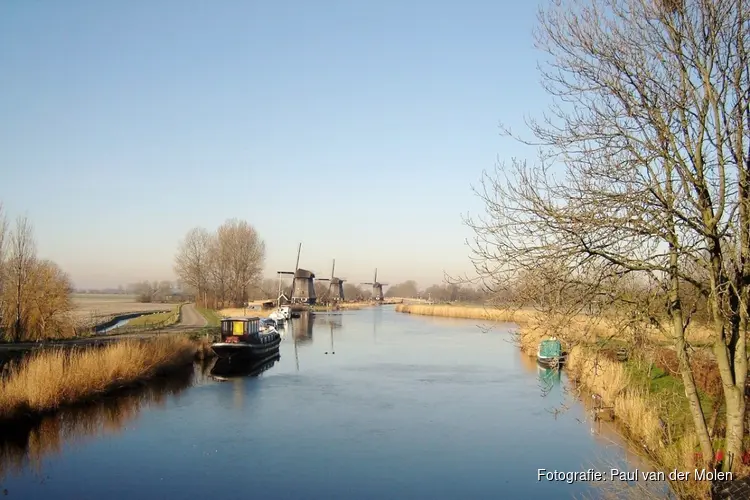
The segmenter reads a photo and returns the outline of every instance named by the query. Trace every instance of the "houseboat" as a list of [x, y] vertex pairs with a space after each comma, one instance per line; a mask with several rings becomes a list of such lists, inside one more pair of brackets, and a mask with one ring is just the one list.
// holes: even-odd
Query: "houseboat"
[[560, 341], [554, 337], [543, 340], [539, 344], [537, 356], [537, 361], [539, 365], [548, 368], [558, 368], [562, 362], [563, 359], [562, 346]]
[[274, 327], [269, 328], [262, 325], [260, 317], [235, 317], [222, 319], [221, 324], [221, 340], [211, 345], [212, 349], [220, 358], [232, 360], [264, 357], [278, 350], [281, 341], [281, 337]]

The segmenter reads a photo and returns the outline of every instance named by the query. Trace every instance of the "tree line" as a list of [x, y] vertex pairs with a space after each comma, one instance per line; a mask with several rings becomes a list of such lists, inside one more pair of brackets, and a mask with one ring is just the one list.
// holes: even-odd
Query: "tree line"
[[[663, 333], [675, 353], [695, 432], [705, 465], [712, 466], [717, 439], [722, 439], [727, 456], [723, 469], [736, 471], [743, 455], [748, 367], [747, 334], [750, 323], [750, 23], [749, 0], [678, 1], [614, 0], [586, 0], [572, 4], [555, 4], [540, 13], [536, 41], [549, 63], [541, 68], [543, 85], [555, 104], [543, 120], [527, 122], [528, 138], [505, 128], [505, 136], [540, 149], [535, 162], [513, 161], [485, 174], [477, 191], [486, 206], [486, 216], [466, 220], [475, 233], [472, 258], [487, 287], [520, 303], [531, 301], [548, 311], [567, 315], [621, 310]], [[714, 436], [702, 407], [691, 361], [698, 351], [686, 340], [686, 329], [698, 320], [711, 332], [709, 351], [721, 377], [726, 436]]]
[[242, 307], [261, 286], [263, 265], [265, 258], [265, 244], [253, 226], [243, 220], [229, 219], [212, 232], [200, 227], [191, 229], [180, 243], [175, 257], [174, 270], [183, 285], [195, 295], [197, 302], [205, 307], [220, 309], [226, 307]]
[[67, 337], [75, 334], [75, 325], [69, 314], [73, 310], [72, 297], [72, 284], [68, 275], [55, 263], [49, 260], [38, 258], [32, 224], [26, 216], [19, 216], [12, 228], [0, 202], [0, 338], [11, 341], [34, 340], [53, 337]]

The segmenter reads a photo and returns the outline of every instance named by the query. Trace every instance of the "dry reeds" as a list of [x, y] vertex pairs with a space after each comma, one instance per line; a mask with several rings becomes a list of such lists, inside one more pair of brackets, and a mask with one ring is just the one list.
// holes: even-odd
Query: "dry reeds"
[[195, 344], [185, 337], [165, 336], [148, 341], [136, 340], [123, 341], [100, 348], [43, 350], [32, 354], [11, 368], [0, 380], [0, 420], [13, 418], [26, 414], [42, 413], [70, 404], [80, 402], [151, 377], [169, 369], [189, 363], [194, 357], [196, 350]]
[[530, 311], [522, 310], [515, 311], [503, 309], [490, 308], [479, 306], [465, 306], [418, 304], [400, 304], [396, 306], [396, 311], [412, 314], [453, 318], [474, 319], [499, 322], [514, 322], [520, 324], [528, 322], [533, 314]]
[[224, 317], [268, 317], [273, 311], [273, 309], [262, 309], [240, 308], [226, 308], [218, 311], [219, 314]]
[[[523, 327], [527, 330], [531, 329], [542, 332], [540, 336], [556, 335], [569, 343], [594, 342], [601, 339], [620, 340], [631, 340], [629, 332], [619, 326], [620, 320], [615, 312], [609, 315], [591, 316], [580, 314], [570, 316], [553, 314], [529, 309], [506, 309], [491, 307], [442, 304], [437, 305], [425, 304], [398, 304], [395, 311], [412, 314], [453, 318], [473, 319], [491, 322], [511, 322]], [[690, 325], [686, 333], [686, 338], [695, 345], [710, 342], [713, 331], [705, 325], [695, 323]], [[643, 333], [651, 342], [659, 343], [669, 339], [664, 333], [651, 326], [643, 325]]]
[[203, 336], [196, 340], [196, 344], [195, 360], [203, 360], [210, 359], [217, 356], [211, 347], [212, 341], [208, 336]]

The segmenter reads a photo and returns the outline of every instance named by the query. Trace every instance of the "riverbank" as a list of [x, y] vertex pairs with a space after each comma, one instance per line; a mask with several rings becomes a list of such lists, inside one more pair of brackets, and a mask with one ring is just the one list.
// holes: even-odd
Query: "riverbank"
[[124, 340], [98, 348], [48, 349], [36, 351], [7, 369], [0, 379], [0, 421], [28, 417], [53, 411], [65, 406], [90, 400], [170, 371], [191, 363], [196, 356], [198, 349], [196, 342], [184, 336], [170, 335], [147, 340]]
[[[472, 319], [490, 322], [512, 322], [519, 325], [516, 341], [524, 355], [535, 357], [539, 341], [554, 334], [567, 345], [568, 354], [565, 369], [575, 385], [599, 396], [603, 406], [611, 408], [626, 437], [638, 445], [653, 463], [660, 469], [668, 472], [674, 469], [684, 471], [702, 467], [696, 459], [697, 441], [692, 426], [682, 382], [643, 357], [620, 361], [607, 355], [607, 349], [602, 347], [602, 338], [617, 338], [613, 325], [601, 320], [583, 317], [566, 319], [564, 331], [554, 318], [544, 317], [534, 311], [522, 310], [514, 311], [473, 306], [429, 305], [403, 305], [395, 307], [398, 312], [422, 315]], [[673, 481], [672, 488], [682, 498], [708, 498], [710, 485], [708, 481]], [[703, 393], [702, 400], [706, 412], [713, 406], [710, 398]], [[706, 334], [696, 328], [692, 334], [701, 336]]]

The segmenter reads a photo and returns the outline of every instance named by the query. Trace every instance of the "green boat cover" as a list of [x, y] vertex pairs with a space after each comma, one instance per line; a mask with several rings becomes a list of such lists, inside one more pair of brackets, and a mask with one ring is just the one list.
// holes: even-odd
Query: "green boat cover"
[[561, 344], [559, 340], [553, 339], [547, 339], [549, 340], [544, 340], [540, 343], [539, 352], [539, 356], [544, 357], [552, 358], [553, 357], [560, 357], [562, 353]]

